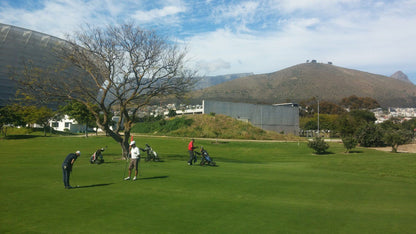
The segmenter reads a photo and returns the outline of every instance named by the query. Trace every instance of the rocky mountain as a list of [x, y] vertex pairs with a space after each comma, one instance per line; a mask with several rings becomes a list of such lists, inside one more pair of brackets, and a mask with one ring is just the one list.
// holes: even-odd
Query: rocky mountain
[[412, 83], [409, 79], [408, 76], [401, 71], [398, 71], [396, 72], [392, 75], [390, 77], [403, 81], [407, 82]]
[[324, 100], [339, 103], [343, 98], [355, 95], [359, 97], [370, 97], [375, 99], [384, 107], [412, 107], [416, 105], [416, 86], [408, 82], [389, 77], [351, 69], [335, 66], [331, 64], [311, 63], [305, 63], [286, 68], [276, 72], [265, 74], [253, 75], [228, 81], [202, 90], [193, 94], [191, 99], [198, 101], [203, 99], [212, 100], [241, 102], [270, 104], [288, 102], [299, 102], [314, 97], [319, 97], [320, 100]]

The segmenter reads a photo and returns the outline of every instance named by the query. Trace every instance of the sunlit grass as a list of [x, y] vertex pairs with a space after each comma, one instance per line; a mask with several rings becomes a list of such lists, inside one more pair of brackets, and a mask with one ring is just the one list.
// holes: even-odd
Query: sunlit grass
[[[0, 233], [38, 232], [43, 233], [411, 233], [416, 227], [416, 184], [416, 154], [395, 154], [360, 148], [355, 149], [354, 153], [346, 154], [341, 143], [331, 143], [329, 154], [317, 155], [302, 142], [231, 142], [196, 139], [196, 145], [205, 147], [217, 163], [218, 167], [187, 166], [186, 162], [188, 158], [187, 149], [188, 138], [148, 137], [135, 136], [135, 140], [141, 148], [148, 142], [159, 154], [163, 162], [140, 162], [141, 176], [138, 181], [123, 181], [127, 162], [121, 159], [121, 147], [109, 137], [38, 137], [27, 139], [0, 140]], [[67, 154], [79, 150], [83, 153], [76, 163], [71, 178], [71, 185], [80, 185], [79, 189], [65, 190], [62, 181], [61, 163]], [[105, 164], [91, 165], [88, 160], [91, 154], [98, 148], [108, 146], [104, 154]]]

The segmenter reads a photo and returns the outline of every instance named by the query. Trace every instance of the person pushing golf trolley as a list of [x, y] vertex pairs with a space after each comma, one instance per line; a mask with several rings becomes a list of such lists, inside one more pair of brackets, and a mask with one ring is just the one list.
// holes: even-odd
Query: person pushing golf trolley
[[71, 153], [67, 155], [63, 163], [62, 162], [63, 178], [64, 185], [66, 189], [70, 189], [73, 188], [70, 184], [69, 180], [70, 178], [70, 174], [72, 170], [73, 165], [77, 159], [81, 154], [81, 153], [79, 150], [74, 153]]
[[135, 175], [133, 179], [134, 180], [138, 179], [137, 178], [138, 170], [138, 164], [140, 160], [140, 149], [136, 146], [136, 142], [135, 141], [131, 141], [129, 149], [130, 153], [131, 160], [129, 166], [129, 173], [128, 177], [124, 178], [124, 180], [130, 180], [131, 178], [131, 172], [134, 167], [135, 170]]
[[193, 139], [189, 142], [188, 146], [188, 150], [189, 154], [190, 157], [188, 161], [188, 165], [193, 165], [191, 164], [196, 163], [197, 159], [197, 158], [194, 153], [194, 149], [198, 148], [196, 147], [198, 146], [194, 146], [195, 140]]

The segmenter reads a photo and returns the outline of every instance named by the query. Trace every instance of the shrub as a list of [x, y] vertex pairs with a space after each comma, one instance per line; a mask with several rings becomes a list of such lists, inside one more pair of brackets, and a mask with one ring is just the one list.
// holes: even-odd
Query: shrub
[[367, 124], [362, 126], [358, 129], [356, 134], [358, 143], [361, 145], [359, 146], [368, 147], [380, 147], [385, 146], [385, 144], [383, 140], [384, 132], [384, 131], [380, 126], [373, 123], [369, 123]]
[[408, 130], [402, 129], [398, 129], [400, 130], [390, 130], [385, 133], [384, 138], [383, 138], [387, 145], [391, 146], [392, 148], [392, 152], [398, 153], [397, 152], [398, 146], [401, 145], [408, 143], [410, 143], [412, 139], [412, 132]]
[[349, 153], [351, 149], [355, 148], [357, 146], [358, 142], [356, 138], [352, 136], [346, 136], [342, 138], [342, 142], [343, 142], [345, 149], [346, 147], [346, 152]]
[[[164, 132], [170, 132], [181, 128], [190, 126], [193, 122], [193, 120], [192, 119], [188, 119], [184, 117], [177, 117], [179, 118], [174, 118], [168, 121], [165, 121], [163, 125], [164, 125], [164, 129], [159, 129]], [[162, 124], [161, 125], [162, 127]]]
[[170, 109], [169, 108], [168, 117], [175, 117], [177, 115], [176, 110]]
[[168, 133], [184, 127], [190, 126], [193, 122], [193, 120], [192, 119], [188, 119], [184, 117], [176, 117], [169, 120], [162, 119], [157, 121], [148, 121], [136, 123], [133, 127], [132, 130], [133, 133], [153, 133], [155, 132]]
[[317, 154], [321, 154], [325, 153], [329, 146], [324, 140], [324, 138], [320, 137], [315, 137], [313, 140], [308, 142], [308, 147], [314, 149]]

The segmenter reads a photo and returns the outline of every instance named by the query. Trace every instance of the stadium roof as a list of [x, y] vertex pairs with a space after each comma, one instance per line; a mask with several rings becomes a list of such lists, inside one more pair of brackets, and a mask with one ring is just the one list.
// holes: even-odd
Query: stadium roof
[[56, 64], [60, 61], [52, 52], [53, 52], [54, 47], [62, 45], [66, 43], [66, 41], [46, 34], [5, 24], [0, 23], [0, 107], [9, 104], [14, 99], [17, 87], [15, 82], [10, 79], [10, 73], [12, 69], [18, 71], [24, 68], [24, 61], [30, 61], [35, 66], [41, 68], [45, 68], [51, 65]]

